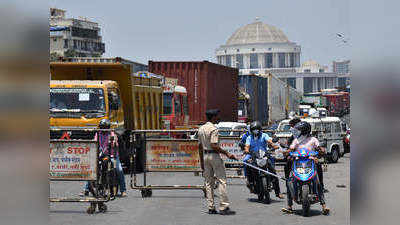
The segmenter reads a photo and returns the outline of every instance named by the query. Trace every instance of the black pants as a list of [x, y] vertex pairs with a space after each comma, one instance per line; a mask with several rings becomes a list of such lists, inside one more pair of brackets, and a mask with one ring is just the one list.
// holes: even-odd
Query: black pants
[[316, 166], [317, 166], [316, 170], [317, 168], [317, 173], [319, 178], [319, 182], [323, 192], [324, 188], [323, 175], [322, 163], [321, 165], [321, 163], [317, 163]]
[[287, 160], [286, 165], [285, 163], [284, 168], [285, 178], [288, 179], [291, 171], [292, 163], [294, 163], [290, 160]]
[[[279, 179], [277, 177], [271, 176], [270, 175], [271, 179], [275, 193], [275, 194], [277, 197], [280, 193]], [[268, 171], [274, 174], [278, 174], [277, 173], [275, 169], [275, 167], [268, 159], [267, 168], [268, 166]]]

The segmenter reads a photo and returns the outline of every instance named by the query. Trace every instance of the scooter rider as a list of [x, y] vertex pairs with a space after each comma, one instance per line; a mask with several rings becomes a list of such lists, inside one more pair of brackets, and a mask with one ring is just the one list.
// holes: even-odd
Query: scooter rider
[[250, 136], [250, 125], [247, 125], [247, 129], [246, 127], [247, 131], [241, 136], [241, 139], [239, 143], [239, 146], [243, 152], [245, 147], [246, 141], [248, 136]]
[[[274, 147], [272, 148], [276, 149], [280, 148], [272, 142], [272, 138], [268, 136], [268, 134], [262, 132], [262, 127], [260, 121], [255, 121], [250, 124], [250, 136], [247, 137], [246, 142], [244, 153], [246, 155], [243, 161], [248, 162], [251, 158], [250, 151], [255, 151], [259, 150], [268, 151], [268, 146]], [[284, 199], [283, 195], [280, 193], [279, 180], [275, 177], [273, 177], [273, 185], [275, 192], [277, 198]], [[269, 172], [276, 174], [274, 158], [267, 164]], [[244, 173], [247, 178], [246, 166], [244, 166]], [[247, 187], [250, 187], [250, 185], [246, 179]]]
[[[297, 123], [301, 122], [302, 121], [298, 118], [294, 118], [289, 121], [290, 130], [292, 134], [288, 139], [287, 144], [288, 145], [284, 147], [290, 148], [289, 147], [292, 143], [295, 138], [294, 139], [293, 130], [294, 128]], [[285, 165], [284, 166], [285, 178], [288, 180], [291, 169], [291, 162], [292, 164], [291, 160], [287, 159], [286, 161], [287, 161]]]
[[[294, 126], [293, 130], [293, 134], [294, 138], [295, 138], [290, 146], [288, 153], [296, 149], [301, 148], [305, 148], [311, 151], [313, 150], [318, 151], [319, 155], [325, 155], [325, 149], [319, 146], [319, 142], [317, 138], [311, 136], [311, 125], [307, 122], [301, 121]], [[322, 207], [322, 213], [325, 215], [329, 214], [330, 209], [326, 207], [325, 199], [322, 187], [320, 184], [317, 190], [320, 203]], [[289, 190], [287, 190], [287, 201], [288, 207], [282, 209], [282, 211], [292, 213], [293, 211], [292, 207], [293, 205], [293, 198], [291, 195]], [[287, 182], [294, 182], [291, 176]], [[318, 163], [318, 158], [313, 158], [317, 165]], [[318, 180], [317, 182], [319, 182], [319, 178]]]
[[[293, 118], [293, 119], [289, 121], [290, 129], [292, 136], [288, 138], [287, 147], [288, 147], [291, 145], [295, 138], [294, 135], [295, 130], [294, 128], [297, 123], [301, 122], [302, 121], [298, 118]], [[325, 188], [324, 184], [323, 175], [323, 171], [321, 163], [317, 163], [316, 166], [317, 171], [319, 178], [319, 180], [324, 192], [325, 193], [330, 192]], [[285, 178], [288, 179], [291, 169], [292, 163], [290, 159], [285, 160], [287, 161], [284, 167], [285, 174]]]

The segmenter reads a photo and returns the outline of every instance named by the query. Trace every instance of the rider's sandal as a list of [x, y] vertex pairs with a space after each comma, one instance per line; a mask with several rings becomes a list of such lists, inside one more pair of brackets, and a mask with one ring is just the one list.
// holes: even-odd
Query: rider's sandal
[[329, 215], [330, 211], [330, 209], [328, 208], [326, 208], [322, 210], [322, 214], [325, 215]]
[[282, 212], [289, 213], [287, 214], [292, 214], [295, 212], [291, 209], [287, 208], [282, 208]]

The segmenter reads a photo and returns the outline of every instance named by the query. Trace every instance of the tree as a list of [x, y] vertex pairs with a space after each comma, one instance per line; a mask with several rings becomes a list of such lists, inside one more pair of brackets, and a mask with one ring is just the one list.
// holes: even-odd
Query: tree
[[64, 52], [64, 56], [67, 57], [77, 57], [77, 52], [76, 51], [72, 49], [68, 49], [68, 50]]
[[51, 62], [58, 61], [58, 59], [62, 56], [56, 52], [52, 52], [51, 54], [50, 52], [50, 56], [49, 61]]

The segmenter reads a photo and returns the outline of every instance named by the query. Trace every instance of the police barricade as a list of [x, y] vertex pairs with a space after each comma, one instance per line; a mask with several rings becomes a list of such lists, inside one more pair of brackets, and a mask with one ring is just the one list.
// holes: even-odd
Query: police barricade
[[[219, 143], [221, 148], [226, 151], [234, 155], [239, 159], [243, 159], [243, 152], [239, 145], [239, 143], [241, 139], [240, 137], [220, 136], [219, 139]], [[227, 158], [226, 156], [221, 154], [221, 156], [225, 164], [226, 170], [229, 171], [235, 171], [237, 175], [227, 175], [227, 178], [245, 178], [242, 174], [242, 172], [243, 164], [241, 160], [237, 161], [232, 159]]]
[[[109, 185], [105, 185], [109, 179], [108, 175], [111, 168], [110, 166], [99, 168], [99, 154], [98, 143], [93, 140], [72, 140], [69, 138], [71, 131], [67, 131], [62, 131], [64, 133], [62, 137], [69, 137], [65, 139], [50, 139], [49, 164], [49, 173], [48, 177], [49, 181], [78, 181], [80, 182], [85, 181], [89, 182], [89, 190], [93, 197], [74, 198], [64, 197], [49, 197], [49, 202], [85, 202], [90, 203], [90, 207], [87, 209], [87, 213], [91, 214], [95, 212], [96, 206], [97, 204], [101, 213], [107, 211], [107, 206], [104, 204], [114, 199], [111, 196], [111, 190]], [[56, 129], [52, 129], [49, 131], [61, 131]], [[73, 129], [79, 131], [83, 131], [80, 129]]]
[[[188, 137], [187, 133], [191, 133], [198, 132], [195, 130], [134, 130], [132, 131], [134, 143], [139, 147], [134, 148], [133, 157], [131, 160], [131, 180], [130, 185], [132, 189], [140, 190], [142, 197], [151, 197], [153, 189], [167, 190], [184, 189], [193, 189], [202, 190], [205, 196], [205, 185], [147, 185], [147, 173], [164, 172], [194, 172], [196, 175], [203, 171], [203, 167], [202, 152], [199, 151], [199, 145], [197, 139], [170, 138], [175, 136]], [[137, 157], [143, 157], [143, 184], [139, 185], [137, 181], [137, 175], [134, 164]], [[186, 135], [173, 135], [178, 133]], [[165, 134], [160, 136], [156, 134]]]

